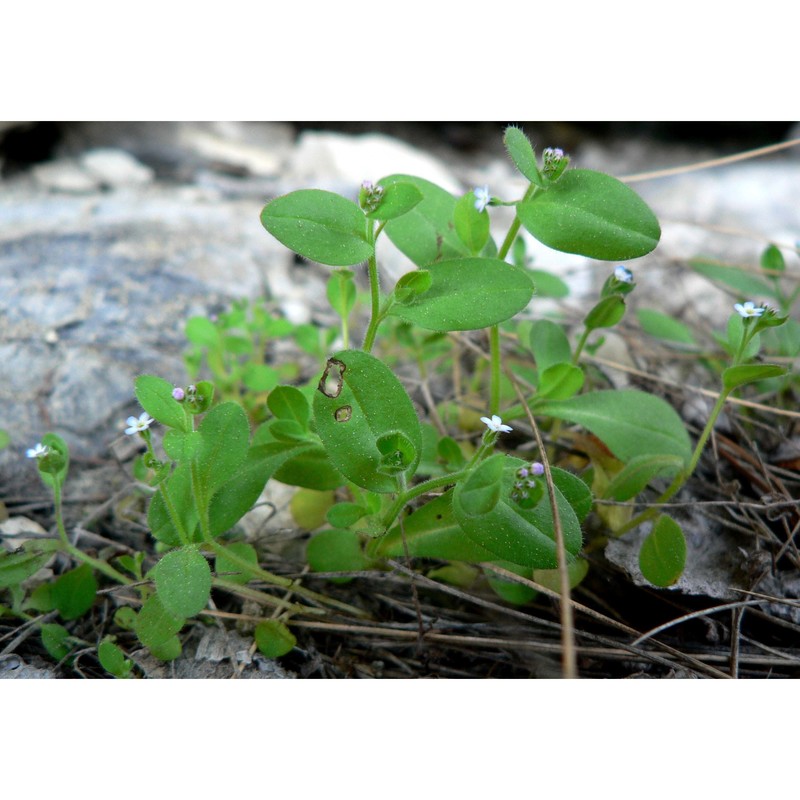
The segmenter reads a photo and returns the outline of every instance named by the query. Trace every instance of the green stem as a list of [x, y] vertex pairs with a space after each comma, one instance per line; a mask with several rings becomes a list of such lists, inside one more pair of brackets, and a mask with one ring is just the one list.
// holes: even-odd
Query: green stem
[[658, 497], [654, 506], [645, 510], [616, 531], [615, 536], [621, 536], [662, 512], [658, 506], [669, 501], [682, 487], [694, 472], [719, 415], [730, 393], [723, 391], [718, 398], [698, 441], [688, 466], [677, 474], [667, 489]]
[[84, 562], [113, 580], [125, 585], [132, 584], [134, 581], [116, 570], [104, 561], [93, 558], [76, 547], [70, 542], [63, 522], [61, 488], [57, 480], [53, 485], [57, 528], [63, 549], [77, 560]]
[[377, 262], [374, 247], [375, 239], [371, 221], [367, 219], [367, 232], [368, 240], [373, 244], [373, 250], [367, 261], [370, 287], [371, 303], [371, 315], [369, 325], [366, 332], [362, 350], [367, 353], [371, 352], [381, 318], [380, 315], [380, 289]]
[[[300, 597], [320, 603], [340, 610], [355, 616], [365, 616], [364, 611], [308, 589], [293, 580], [273, 574], [245, 560], [219, 542], [209, 538], [205, 542], [217, 555], [221, 555], [226, 559], [250, 575], [274, 586], [289, 590]], [[243, 587], [235, 583], [236, 591], [241, 591]]]
[[573, 354], [572, 361], [573, 365], [578, 366], [579, 359], [583, 349], [587, 341], [588, 337], [592, 329], [586, 328], [582, 334], [577, 344]]
[[392, 505], [384, 515], [381, 523], [384, 530], [390, 527], [407, 503], [416, 497], [431, 491], [435, 489], [455, 483], [466, 475], [469, 471], [469, 466], [457, 472], [437, 478], [430, 479], [411, 488], [400, 494]]
[[[498, 325], [493, 325], [489, 330], [490, 358], [490, 415], [499, 414], [500, 401], [501, 367], [500, 334]], [[497, 260], [505, 260], [521, 227], [520, 219], [516, 215], [497, 254]], [[523, 198], [522, 202], [531, 198], [535, 193], [537, 189], [536, 185], [530, 184]]]

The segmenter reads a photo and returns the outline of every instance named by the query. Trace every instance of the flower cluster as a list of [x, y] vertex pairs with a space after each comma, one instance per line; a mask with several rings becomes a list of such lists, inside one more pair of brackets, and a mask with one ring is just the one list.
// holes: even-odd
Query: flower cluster
[[546, 148], [543, 152], [543, 174], [552, 181], [556, 180], [565, 171], [570, 159], [561, 148]]
[[359, 205], [365, 213], [369, 214], [376, 210], [379, 206], [382, 200], [384, 192], [384, 188], [380, 185], [374, 185], [370, 180], [364, 180], [359, 191]]
[[544, 473], [544, 467], [542, 463], [538, 462], [533, 462], [526, 466], [522, 467], [517, 470], [515, 475], [516, 479], [514, 486], [511, 492], [511, 500], [526, 508], [535, 506], [543, 493], [543, 487], [535, 480]]

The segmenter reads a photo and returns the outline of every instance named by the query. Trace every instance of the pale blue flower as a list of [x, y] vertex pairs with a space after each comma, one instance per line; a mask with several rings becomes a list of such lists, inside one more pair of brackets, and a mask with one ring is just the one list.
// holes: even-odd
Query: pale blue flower
[[172, 390], [172, 397], [177, 401], [183, 401], [185, 397], [185, 393], [183, 389], [179, 387], [177, 387]]
[[479, 212], [483, 212], [489, 203], [491, 198], [488, 185], [485, 185], [474, 189], [475, 201], [475, 209]]
[[619, 264], [615, 269], [614, 276], [618, 281], [630, 284], [633, 283], [633, 276], [632, 272], [623, 266]]
[[38, 459], [43, 458], [48, 455], [50, 451], [49, 447], [41, 443], [37, 443], [34, 447], [26, 450], [26, 456], [29, 458], [34, 458]]
[[154, 421], [145, 411], [138, 418], [131, 416], [127, 418], [127, 424], [129, 427], [125, 429], [125, 434], [129, 435], [133, 435], [147, 430]]
[[489, 430], [493, 432], [509, 432], [513, 430], [509, 425], [502, 424], [502, 419], [497, 415], [492, 415], [491, 420], [487, 417], [481, 417], [481, 421], [486, 424]]
[[743, 304], [736, 303], [734, 306], [735, 310], [744, 318], [759, 317], [765, 312], [766, 308], [765, 306], [758, 307], [751, 301], [747, 301]]

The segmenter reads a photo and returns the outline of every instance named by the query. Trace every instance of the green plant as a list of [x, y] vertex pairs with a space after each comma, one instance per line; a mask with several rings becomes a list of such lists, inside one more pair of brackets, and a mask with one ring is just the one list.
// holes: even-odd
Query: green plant
[[[240, 304], [213, 321], [197, 316], [187, 322], [188, 363], [196, 382], [184, 388], [149, 374], [136, 379], [135, 394], [145, 413], [129, 418], [126, 433], [141, 437], [146, 448], [136, 473], [149, 488], [148, 523], [161, 556], [151, 566], [134, 557], [119, 558], [115, 566], [86, 555], [68, 541], [59, 510], [69, 456], [63, 440], [50, 433], [29, 453], [54, 495], [60, 537], [0, 560], [0, 584], [11, 591], [10, 613], [55, 609], [67, 620], [86, 612], [95, 598], [95, 572], [138, 593], [137, 610], [118, 614], [119, 622], [161, 659], [177, 657], [184, 623], [207, 612], [213, 589], [258, 601], [275, 612], [255, 630], [257, 647], [274, 657], [295, 645], [287, 624], [295, 616], [324, 614], [326, 608], [356, 610], [261, 568], [253, 545], [230, 538], [235, 524], [253, 507], [270, 478], [300, 488], [303, 514], [319, 528], [307, 546], [311, 569], [344, 573], [379, 566], [388, 558], [405, 555], [451, 562], [442, 579], [462, 580], [476, 573], [458, 564], [480, 564], [491, 587], [508, 602], [528, 602], [533, 594], [501, 579], [495, 568], [552, 585], [556, 569], [572, 585], [584, 577], [583, 527], [596, 498], [631, 502], [651, 484], [670, 480], [658, 501], [670, 499], [691, 476], [727, 397], [742, 385], [785, 377], [785, 367], [755, 362], [763, 337], [786, 323], [786, 315], [752, 303], [737, 304], [722, 344], [729, 355], [718, 400], [695, 447], [676, 411], [660, 397], [641, 391], [589, 387], [583, 356], [597, 346], [596, 336], [622, 321], [634, 282], [632, 271], [620, 263], [608, 277], [574, 344], [566, 328], [551, 319], [519, 318], [534, 298], [536, 279], [557, 297], [565, 287], [527, 264], [521, 228], [551, 248], [613, 262], [641, 257], [656, 248], [661, 232], [654, 214], [636, 193], [609, 175], [568, 167], [569, 159], [560, 149], [545, 149], [540, 160], [523, 131], [511, 126], [504, 135], [508, 155], [529, 184], [520, 198], [501, 201], [482, 186], [457, 198], [424, 178], [394, 174], [361, 186], [357, 203], [325, 190], [301, 189], [268, 202], [260, 216], [265, 229], [298, 255], [334, 267], [327, 296], [340, 321], [338, 329], [308, 331], [271, 316], [263, 307]], [[673, 584], [684, 570], [685, 542], [677, 521], [650, 509], [608, 523], [616, 536], [658, 517], [640, 555], [642, 571], [657, 586]], [[555, 465], [541, 446], [536, 417], [559, 439], [565, 422], [582, 426], [602, 443], [584, 475]], [[420, 415], [396, 368], [405, 363], [451, 375], [459, 402], [429, 404], [431, 420]], [[263, 358], [268, 340], [289, 334], [319, 361], [319, 372], [304, 384], [290, 365], [271, 366]], [[81, 564], [29, 598], [20, 585], [58, 548]], [[384, 235], [408, 258], [411, 268], [385, 293], [381, 287], [376, 242]], [[368, 320], [360, 349], [352, 345], [357, 299], [353, 269], [366, 261]], [[479, 353], [472, 375], [460, 372], [461, 333], [484, 330], [488, 347]], [[116, 642], [103, 640], [100, 660], [113, 675], [130, 675], [130, 667]], [[490, 234], [490, 208], [512, 206], [516, 216], [498, 246]], [[685, 339], [683, 328], [645, 314], [650, 331]], [[50, 630], [49, 649], [63, 657], [68, 637]], [[513, 450], [536, 445], [536, 459], [518, 457]], [[159, 450], [152, 441], [152, 423], [164, 426]], [[214, 381], [197, 380], [204, 359]], [[293, 600], [276, 597], [272, 590], [290, 590]], [[779, 296], [788, 307], [798, 294]], [[328, 352], [338, 335], [343, 346]]]

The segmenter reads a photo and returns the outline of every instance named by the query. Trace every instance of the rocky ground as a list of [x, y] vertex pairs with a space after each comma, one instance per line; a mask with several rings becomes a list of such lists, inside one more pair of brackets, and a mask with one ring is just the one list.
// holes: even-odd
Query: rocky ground
[[[219, 313], [237, 299], [269, 298], [277, 310], [295, 323], [326, 320], [325, 267], [296, 264], [294, 257], [263, 230], [258, 216], [266, 200], [289, 191], [313, 186], [355, 197], [361, 181], [396, 172], [420, 175], [456, 193], [486, 183], [496, 195], [514, 197], [520, 188], [501, 149], [502, 125], [454, 126], [447, 130], [406, 125], [387, 132], [354, 127], [347, 131], [301, 130], [288, 123], [153, 124], [73, 123], [50, 131], [24, 126], [0, 131], [3, 175], [0, 185], [0, 425], [10, 433], [11, 445], [0, 453], [0, 500], [11, 517], [46, 513], [48, 498], [24, 452], [50, 430], [67, 440], [74, 460], [66, 497], [76, 519], [120, 489], [131, 447], [122, 434], [125, 418], [138, 410], [131, 387], [137, 374], [153, 372], [179, 385], [186, 382], [184, 324], [190, 315]], [[668, 312], [702, 328], [721, 327], [730, 312], [730, 296], [681, 266], [687, 259], [701, 254], [732, 263], [755, 265], [768, 241], [792, 245], [800, 238], [797, 191], [800, 180], [800, 147], [762, 157], [705, 170], [639, 180], [634, 185], [662, 221], [663, 239], [656, 251], [634, 263], [638, 288], [631, 303]], [[623, 176], [668, 169], [736, 151], [735, 143], [665, 142], [624, 131], [599, 138], [575, 126], [529, 124], [525, 130], [538, 146], [567, 146], [574, 164]], [[571, 286], [568, 307], [582, 309], [606, 277], [606, 269], [588, 259], [550, 252], [530, 239], [537, 266], [560, 274]], [[636, 364], [624, 336], [611, 336], [597, 356], [632, 368]], [[25, 136], [45, 139], [38, 146], [48, 159], [34, 162], [21, 157]], [[397, 277], [408, 269], [399, 254], [386, 249], [383, 254], [388, 273]], [[622, 544], [610, 557], [627, 564]], [[795, 278], [800, 272], [797, 256], [787, 264]], [[684, 397], [687, 417], [697, 397]], [[787, 441], [798, 435], [789, 423], [785, 428]]]

